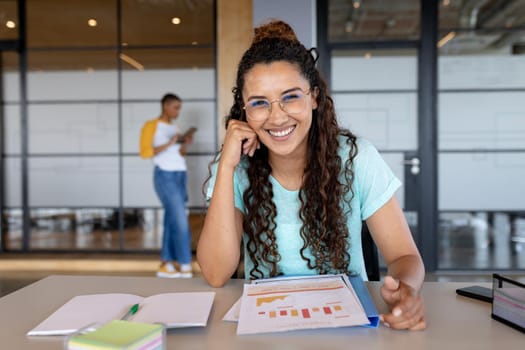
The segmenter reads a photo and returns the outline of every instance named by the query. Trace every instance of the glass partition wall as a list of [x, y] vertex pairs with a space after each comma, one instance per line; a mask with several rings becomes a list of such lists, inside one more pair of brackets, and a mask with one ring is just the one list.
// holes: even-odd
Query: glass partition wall
[[[405, 186], [397, 193], [428, 270], [523, 270], [525, 266], [525, 181], [525, 55], [525, 2], [488, 0], [397, 0], [388, 2], [377, 0], [332, 0], [318, 3], [318, 43], [321, 50], [320, 65], [330, 82], [340, 123], [373, 142]], [[436, 164], [432, 172], [423, 170], [429, 162]]]
[[326, 28], [327, 42], [325, 50], [321, 52], [321, 62], [324, 54], [330, 57], [329, 66], [325, 68], [330, 85], [340, 125], [351, 130], [355, 134], [372, 142], [396, 175], [403, 183], [403, 187], [395, 194], [404, 210], [415, 240], [419, 240], [418, 210], [417, 201], [414, 195], [417, 191], [417, 179], [419, 175], [418, 106], [418, 41], [420, 37], [420, 5], [418, 0], [406, 1], [390, 1], [387, 6], [381, 1], [354, 1], [330, 0], [326, 9], [328, 20], [326, 24], [321, 21], [320, 26]]
[[[198, 129], [187, 156], [190, 221], [198, 226], [204, 207], [201, 186], [208, 173], [207, 166], [215, 154], [216, 136], [215, 33], [215, 2], [211, 0], [193, 2], [179, 1], [99, 0], [25, 0], [23, 4], [27, 13], [25, 65], [18, 68], [19, 55], [13, 51], [2, 55], [3, 104], [2, 123], [4, 190], [2, 194], [2, 241], [4, 250], [59, 251], [83, 250], [96, 251], [140, 251], [160, 248], [162, 233], [162, 210], [153, 188], [151, 160], [142, 160], [138, 154], [140, 131], [145, 121], [160, 116], [160, 97], [169, 92], [179, 95], [184, 103], [178, 122], [182, 130], [195, 125]], [[26, 114], [22, 113], [19, 74], [21, 69], [25, 75], [26, 93]], [[24, 233], [24, 211], [29, 212], [27, 226]]]
[[444, 1], [440, 3], [438, 57], [439, 84], [438, 89], [439, 153], [439, 208], [440, 212], [439, 249], [439, 269], [471, 269], [494, 270], [500, 269], [523, 270], [525, 266], [525, 181], [525, 86], [525, 1], [476, 1], [470, 2]]

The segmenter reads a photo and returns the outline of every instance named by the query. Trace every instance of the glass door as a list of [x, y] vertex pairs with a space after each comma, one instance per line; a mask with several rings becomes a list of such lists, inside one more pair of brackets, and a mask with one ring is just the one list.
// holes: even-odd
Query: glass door
[[[340, 125], [349, 129], [359, 137], [367, 139], [373, 143], [403, 185], [396, 195], [403, 209], [415, 240], [423, 254], [428, 269], [433, 270], [433, 246], [428, 253], [423, 249], [432, 233], [425, 230], [425, 236], [422, 235], [421, 222], [424, 206], [430, 202], [421, 202], [421, 170], [427, 160], [421, 158], [421, 128], [431, 117], [420, 106], [422, 95], [420, 74], [421, 8], [419, 0], [390, 1], [387, 7], [382, 1], [350, 1], [330, 0], [326, 8], [318, 7], [320, 36], [325, 32], [327, 43], [323, 44], [320, 38], [321, 62], [324, 54], [330, 58], [329, 64], [320, 62], [328, 77]], [[327, 23], [323, 23], [322, 17], [327, 18]]]
[[420, 160], [418, 156], [418, 108], [417, 75], [417, 51], [409, 49], [387, 50], [372, 50], [332, 50], [331, 75], [331, 88], [340, 125], [350, 130], [355, 134], [372, 142], [404, 186], [395, 194], [403, 208], [415, 239], [418, 240], [417, 214], [416, 179], [420, 171]]
[[19, 59], [16, 51], [19, 35], [18, 0], [0, 1], [0, 252], [10, 249], [14, 250], [21, 249], [22, 243], [22, 228], [21, 193], [20, 172], [21, 164], [20, 160], [21, 148], [19, 140], [21, 119], [20, 115], [19, 80]]
[[472, 1], [466, 6], [451, 1], [441, 3], [439, 13], [438, 61], [439, 67], [438, 105], [439, 115], [439, 216], [440, 220], [438, 266], [439, 270], [525, 270], [525, 181], [525, 88], [525, 1], [509, 1], [499, 6], [493, 1]]

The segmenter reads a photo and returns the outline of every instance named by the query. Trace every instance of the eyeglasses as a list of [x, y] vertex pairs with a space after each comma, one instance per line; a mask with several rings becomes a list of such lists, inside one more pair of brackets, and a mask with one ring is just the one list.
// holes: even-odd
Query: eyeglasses
[[301, 113], [305, 110], [307, 97], [311, 92], [311, 90], [304, 91], [298, 88], [281, 96], [281, 98], [270, 101], [267, 99], [251, 99], [243, 108], [250, 119], [257, 120], [263, 120], [269, 117], [271, 113], [273, 103], [278, 102], [281, 109], [288, 114], [297, 114]]

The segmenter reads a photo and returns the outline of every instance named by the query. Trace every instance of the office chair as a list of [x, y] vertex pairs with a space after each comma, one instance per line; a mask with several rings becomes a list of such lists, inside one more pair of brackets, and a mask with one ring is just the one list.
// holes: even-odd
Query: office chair
[[363, 220], [362, 226], [361, 235], [363, 255], [367, 274], [369, 281], [380, 281], [380, 275], [379, 260], [377, 248], [373, 240], [366, 224]]

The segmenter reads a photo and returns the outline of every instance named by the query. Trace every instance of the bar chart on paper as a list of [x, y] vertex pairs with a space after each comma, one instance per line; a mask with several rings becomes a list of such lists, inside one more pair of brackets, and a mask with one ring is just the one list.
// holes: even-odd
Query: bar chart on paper
[[318, 281], [313, 279], [302, 281], [298, 280], [282, 282], [278, 284], [258, 285], [245, 285], [238, 326], [238, 334], [247, 334], [265, 332], [276, 332], [295, 329], [333, 327], [337, 327], [368, 324], [368, 320], [357, 298], [340, 279], [335, 278], [330, 280], [325, 279]]
[[274, 318], [281, 317], [292, 317], [307, 319], [314, 317], [326, 317], [341, 318], [350, 317], [349, 313], [344, 311], [341, 301], [328, 302], [324, 305], [312, 306], [311, 307], [299, 308], [292, 305], [287, 305], [277, 306], [273, 309], [267, 310], [263, 307], [265, 302], [271, 305], [271, 303], [282, 299], [286, 305], [286, 298], [291, 299], [290, 295], [278, 295], [280, 296], [266, 297], [261, 297], [256, 299], [256, 306], [262, 309], [256, 313], [262, 317]]

